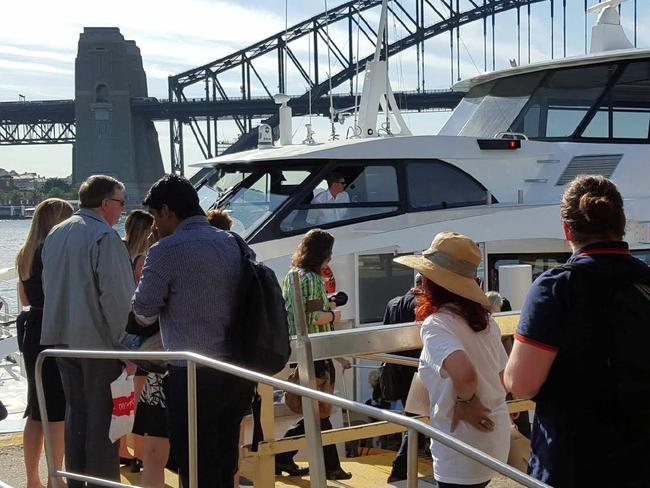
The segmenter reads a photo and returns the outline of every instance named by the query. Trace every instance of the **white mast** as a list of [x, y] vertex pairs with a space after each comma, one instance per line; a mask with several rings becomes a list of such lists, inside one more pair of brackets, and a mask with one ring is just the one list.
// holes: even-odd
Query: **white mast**
[[388, 70], [387, 60], [379, 60], [387, 21], [387, 0], [383, 0], [376, 45], [373, 61], [369, 62], [366, 68], [363, 87], [359, 109], [359, 118], [360, 138], [377, 137], [377, 119], [380, 105], [388, 115], [392, 115], [399, 127], [399, 131], [391, 130], [392, 135], [407, 135], [411, 134], [401, 114], [393, 93], [387, 74]]

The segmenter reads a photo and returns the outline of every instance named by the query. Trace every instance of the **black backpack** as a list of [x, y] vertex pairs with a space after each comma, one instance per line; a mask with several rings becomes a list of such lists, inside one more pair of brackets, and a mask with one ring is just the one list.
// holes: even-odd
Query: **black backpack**
[[271, 269], [255, 260], [255, 254], [237, 233], [230, 234], [237, 239], [242, 255], [242, 273], [238, 296], [238, 300], [233, 330], [234, 362], [245, 368], [269, 375], [277, 374], [285, 367], [291, 352], [289, 337], [287, 315], [281, 289], [275, 274]]
[[[576, 461], [575, 486], [604, 486], [643, 487], [650, 486], [650, 365], [650, 272], [622, 263], [597, 266], [587, 264], [569, 263], [560, 267], [570, 271], [568, 303], [570, 314], [564, 334], [564, 341], [555, 362], [562, 364], [563, 401], [568, 402], [568, 434], [575, 442], [572, 455]], [[595, 461], [601, 469], [593, 469]]]

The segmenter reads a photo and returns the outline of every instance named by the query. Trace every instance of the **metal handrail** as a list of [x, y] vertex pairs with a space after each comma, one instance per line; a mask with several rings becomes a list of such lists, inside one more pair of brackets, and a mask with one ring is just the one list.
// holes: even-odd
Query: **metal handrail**
[[[417, 432], [422, 434], [530, 488], [550, 488], [548, 485], [533, 478], [463, 442], [418, 420], [308, 388], [194, 353], [188, 352], [141, 352], [47, 349], [37, 356], [35, 376], [37, 397], [44, 429], [46, 454], [51, 478], [65, 477], [111, 487], [127, 487], [131, 486], [111, 481], [101, 480], [84, 475], [56, 470], [53, 463], [53, 456], [42, 379], [42, 365], [45, 357], [133, 360], [143, 359], [152, 360], [173, 360], [188, 361], [188, 410], [190, 462], [190, 488], [197, 487], [196, 416], [195, 394], [196, 378], [196, 365], [204, 366], [255, 382], [266, 384], [295, 394], [335, 405], [341, 408], [406, 427], [409, 431], [408, 458], [414, 460], [417, 453]], [[414, 462], [408, 462], [411, 470], [417, 467]]]

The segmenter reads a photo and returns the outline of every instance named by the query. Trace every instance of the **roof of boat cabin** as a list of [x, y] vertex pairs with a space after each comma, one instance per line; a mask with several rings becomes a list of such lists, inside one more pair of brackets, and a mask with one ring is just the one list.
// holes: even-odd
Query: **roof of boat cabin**
[[581, 66], [586, 66], [608, 62], [650, 58], [650, 49], [643, 49], [634, 48], [630, 49], [615, 50], [600, 52], [592, 54], [561, 58], [534, 63], [481, 74], [477, 76], [463, 80], [453, 85], [453, 91], [465, 92], [469, 91], [472, 87], [503, 78], [552, 69], [557, 69]]

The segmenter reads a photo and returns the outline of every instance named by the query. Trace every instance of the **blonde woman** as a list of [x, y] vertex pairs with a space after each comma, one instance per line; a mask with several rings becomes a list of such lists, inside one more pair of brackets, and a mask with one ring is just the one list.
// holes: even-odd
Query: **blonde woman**
[[141, 210], [133, 210], [128, 215], [125, 222], [125, 242], [131, 261], [134, 273], [134, 278], [137, 285], [140, 279], [145, 256], [151, 244], [149, 237], [151, 233], [151, 228], [154, 221], [152, 215], [145, 211]]
[[[141, 372], [139, 369], [136, 375], [136, 386], [135, 397], [138, 399], [134, 424], [132, 432], [137, 435], [135, 444], [136, 460], [131, 462], [132, 473], [138, 471], [140, 462], [137, 458], [141, 456], [142, 462], [142, 473], [141, 484], [146, 487], [155, 488], [164, 487], [164, 470], [168, 460], [170, 448], [166, 417], [166, 401], [162, 390], [163, 374]], [[146, 255], [153, 242], [151, 237], [154, 220], [151, 214], [142, 210], [133, 210], [127, 217], [125, 224], [125, 241], [132, 263], [136, 287], [140, 280]]]
[[[51, 198], [43, 201], [36, 207], [26, 241], [19, 250], [16, 257], [16, 267], [18, 271], [20, 298], [23, 306], [30, 306], [26, 319], [23, 352], [28, 383], [28, 401], [25, 413], [26, 421], [24, 431], [24, 458], [28, 488], [39, 488], [43, 486], [39, 476], [39, 462], [43, 447], [43, 431], [35, 386], [35, 365], [38, 354], [49, 346], [40, 344], [44, 299], [42, 283], [42, 267], [41, 252], [45, 239], [52, 228], [72, 216], [73, 212], [72, 206], [62, 199]], [[43, 363], [42, 375], [50, 430], [52, 437], [55, 468], [61, 470], [64, 451], [64, 423], [66, 403], [58, 368], [54, 358], [49, 358]], [[52, 480], [48, 480], [48, 486], [52, 486]]]

